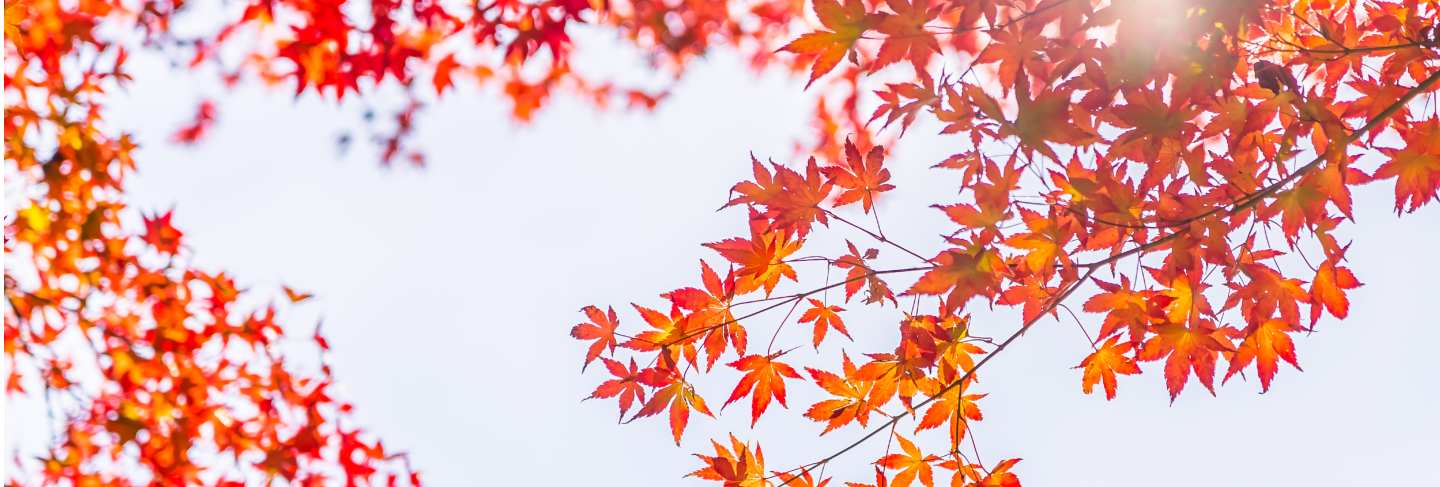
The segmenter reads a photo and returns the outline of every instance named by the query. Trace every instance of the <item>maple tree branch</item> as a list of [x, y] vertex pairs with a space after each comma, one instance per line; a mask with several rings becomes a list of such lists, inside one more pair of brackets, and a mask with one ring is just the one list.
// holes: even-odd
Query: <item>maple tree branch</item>
[[830, 210], [823, 210], [831, 217], [856, 229], [868, 235], [878, 241], [892, 246], [914, 257], [934, 266], [933, 260], [925, 257], [889, 239], [881, 234], [875, 233], [836, 214]]
[[767, 345], [766, 352], [767, 356], [771, 354], [776, 340], [778, 339], [778, 335], [789, 321], [791, 317], [802, 301], [801, 299], [796, 299], [792, 301], [792, 305], [775, 330]]
[[[1362, 126], [1348, 134], [1338, 146], [1347, 147], [1365, 133], [1387, 120], [1422, 92], [1426, 91], [1440, 80], [1440, 69], [1438, 69], [1416, 86], [1411, 88], [1403, 95]], [[1272, 195], [1297, 178], [1319, 166], [1326, 159], [1323, 153], [1318, 155], [1306, 165], [1292, 172], [1282, 179], [1247, 197], [1245, 201], [1238, 204], [1229, 210], [1230, 215], [1236, 213], [1256, 204], [1262, 199]]]
[[[1232, 215], [1251, 207], [1281, 191], [1290, 183], [1318, 167], [1327, 159], [1323, 153], [1318, 155], [1308, 163], [1275, 182], [1258, 191], [1244, 196], [1232, 206], [1217, 206], [1193, 217], [1187, 218], [1174, 225], [1188, 227], [1189, 224], [1222, 212]], [[1403, 95], [1366, 123], [1343, 138], [1338, 145], [1346, 148], [1362, 135], [1371, 130], [1392, 116], [1422, 92], [1426, 91], [1440, 81], [1440, 70], [1437, 70], [1416, 86], [1411, 88]], [[1117, 254], [1095, 262], [1077, 265], [1077, 267], [1093, 268], [1105, 265], [1164, 244], [1188, 232], [1188, 230], [1180, 230]]]
[[[973, 377], [974, 373], [1020, 337], [1035, 323], [1058, 306], [1083, 284], [1091, 278], [1098, 268], [1090, 268], [1084, 275], [1070, 284], [1037, 314], [1024, 322], [1022, 326], [983, 357], [963, 375], [927, 398], [907, 410], [918, 410], [931, 403], [949, 391]], [[889, 428], [893, 428], [906, 415], [905, 411], [890, 416], [888, 421], [873, 428], [867, 433], [838, 451], [822, 459], [786, 472], [802, 470], [802, 473], [832, 461]], [[781, 486], [788, 485], [791, 481], [785, 481]]]
[[724, 326], [730, 325], [791, 303], [799, 301], [811, 295], [841, 286], [851, 282], [862, 280], [875, 275], [910, 272], [933, 269], [933, 266], [914, 267], [872, 271], [862, 276], [844, 280], [807, 291], [790, 295], [782, 298], [777, 302], [763, 308], [736, 318], [711, 325], [686, 333], [674, 339], [661, 343], [646, 340], [642, 341], [661, 347], [670, 347]]
[[[1177, 231], [1152, 241], [1092, 263], [1077, 265], [1087, 269], [1086, 273], [1053, 298], [1043, 309], [981, 359], [962, 376], [926, 399], [916, 404], [911, 410], [922, 408], [973, 376], [976, 371], [1013, 343], [1038, 320], [1058, 307], [1102, 266], [1161, 245], [1182, 235], [1187, 231]], [[1233, 214], [1243, 210], [1274, 194], [1302, 175], [1312, 170], [1326, 160], [1324, 154], [1319, 154], [1315, 159], [1278, 181], [1246, 197], [1232, 207], [1216, 207], [1188, 220], [1188, 224], [1224, 211]], [[1359, 137], [1393, 115], [1417, 95], [1440, 81], [1440, 69], [1424, 80], [1362, 126], [1345, 137], [1341, 146], [1347, 146]], [[832, 461], [889, 428], [895, 426], [906, 414], [902, 412], [891, 416], [885, 423], [874, 428], [850, 444], [828, 456], [799, 468], [803, 473]], [[790, 484], [788, 480], [781, 486]]]
[[1330, 54], [1339, 55], [1337, 59], [1348, 55], [1409, 48], [1416, 47], [1426, 47], [1427, 43], [1420, 41], [1414, 41], [1406, 43], [1379, 46], [1350, 47], [1335, 43], [1340, 49], [1318, 49], [1308, 48], [1286, 41], [1280, 41], [1291, 48], [1285, 48], [1266, 46], [1262, 44], [1258, 46], [1268, 52], [1312, 54]]

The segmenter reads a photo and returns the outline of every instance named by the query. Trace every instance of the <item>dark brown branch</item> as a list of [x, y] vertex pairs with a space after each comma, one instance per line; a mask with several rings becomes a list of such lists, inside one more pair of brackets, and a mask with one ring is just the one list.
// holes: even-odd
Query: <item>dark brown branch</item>
[[845, 280], [807, 291], [791, 295], [782, 299], [777, 302], [766, 307], [730, 320], [704, 327], [684, 334], [674, 339], [661, 343], [657, 343], [647, 340], [641, 340], [657, 346], [666, 347], [678, 344], [711, 331], [740, 321], [793, 302], [797, 302], [811, 295], [835, 288], [851, 282], [862, 280], [874, 275], [911, 272], [930, 269], [934, 266], [915, 267], [872, 271], [865, 275]]
[[830, 210], [824, 210], [829, 216], [858, 230], [868, 235], [878, 241], [892, 246], [914, 257], [932, 265], [933, 268], [934, 263], [931, 259], [923, 256], [889, 239], [881, 234], [878, 234], [841, 217]]

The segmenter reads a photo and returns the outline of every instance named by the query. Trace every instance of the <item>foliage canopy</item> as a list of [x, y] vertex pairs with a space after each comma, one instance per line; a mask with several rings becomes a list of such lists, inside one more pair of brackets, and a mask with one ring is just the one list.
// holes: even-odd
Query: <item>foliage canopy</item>
[[[751, 161], [754, 178], [734, 184], [726, 207], [747, 219], [748, 233], [705, 244], [718, 255], [700, 265], [699, 282], [632, 306], [637, 322], [608, 307], [587, 306], [571, 334], [585, 343], [582, 362], [608, 374], [589, 397], [615, 400], [625, 421], [664, 415], [678, 446], [692, 418], [718, 414], [695, 384], [717, 365], [742, 374], [720, 407], [747, 402], [752, 424], [787, 407], [786, 388], [817, 387], [832, 398], [795, 408], [826, 434], [849, 429], [859, 439], [802, 466], [767, 467], [758, 441], [716, 440], [691, 476], [732, 485], [827, 485], [822, 468], [871, 438], [893, 438], [892, 451], [874, 460], [876, 485], [931, 487], [944, 474], [956, 485], [1019, 486], [1015, 458], [984, 464], [962, 442], [982, 416], [977, 371], [1040, 320], [1078, 306], [1101, 321], [1075, 366], [1082, 391], [1115, 397], [1121, 377], [1159, 369], [1173, 402], [1193, 379], [1207, 390], [1250, 369], [1268, 391], [1283, 362], [1299, 369], [1295, 335], [1313, 330], [1321, 316], [1346, 317], [1347, 291], [1361, 285], [1333, 231], [1352, 216], [1351, 186], [1392, 184], [1397, 214], [1434, 202], [1440, 189], [1440, 29], [1436, 2], [1428, 0], [732, 0], [505, 0], [458, 2], [427, 0], [248, 0], [218, 6], [218, 26], [199, 35], [178, 33], [196, 6], [176, 0], [15, 0], [5, 12], [6, 178], [22, 191], [6, 223], [5, 336], [8, 394], [55, 396], [65, 414], [63, 432], [42, 458], [22, 461], [25, 484], [228, 484], [273, 478], [306, 484], [420, 483], [405, 459], [353, 424], [351, 404], [335, 399], [319, 326], [311, 338], [323, 358], [316, 372], [300, 367], [279, 345], [291, 329], [276, 322], [276, 305], [253, 306], [229, 274], [197, 268], [169, 213], [140, 213], [126, 204], [123, 182], [136, 168], [133, 137], [105, 122], [106, 96], [127, 83], [127, 53], [141, 48], [181, 58], [186, 69], [213, 73], [228, 86], [257, 82], [340, 101], [386, 83], [401, 88], [409, 103], [376, 128], [382, 162], [425, 160], [408, 138], [423, 107], [467, 86], [494, 86], [524, 122], [559, 92], [607, 105], [654, 108], [693, 61], [717, 49], [735, 50], [756, 67], [792, 71], [814, 95], [812, 138], [796, 145], [804, 164]], [[926, 248], [886, 236], [876, 202], [894, 193], [887, 154], [921, 118], [938, 123], [956, 146], [953, 156], [932, 163], [939, 177], [953, 178], [959, 195], [933, 203], [951, 221]], [[580, 72], [570, 64], [581, 48], [571, 35], [583, 27], [617, 34], [668, 77], [659, 87], [631, 85]], [[859, 305], [894, 310], [896, 344], [856, 344], [869, 352], [802, 364], [790, 351], [806, 345], [820, 351], [851, 335], [846, 315]], [[785, 310], [773, 334], [793, 320], [813, 329], [808, 343], [760, 345], [760, 320]], [[220, 114], [216, 103], [204, 102], [172, 139], [179, 144], [199, 141]], [[996, 306], [1016, 308], [1023, 318], [1008, 329], [972, 329], [972, 317]], [[854, 232], [843, 255], [811, 255], [806, 242], [836, 231]], [[944, 429], [949, 448], [929, 452], [917, 437]], [[1273, 262], [1293, 254], [1310, 268], [1284, 271]], [[282, 307], [310, 296], [286, 287]]]

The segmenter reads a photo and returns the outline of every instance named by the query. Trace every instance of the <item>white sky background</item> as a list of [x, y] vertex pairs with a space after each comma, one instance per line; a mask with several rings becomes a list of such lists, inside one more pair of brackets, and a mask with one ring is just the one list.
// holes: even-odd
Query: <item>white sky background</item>
[[[690, 453], [709, 451], [708, 438], [762, 439], [769, 468], [784, 469], [824, 456], [862, 434], [853, 426], [816, 438], [822, 426], [799, 416], [822, 392], [809, 382], [791, 381], [789, 411], [775, 405], [752, 432], [747, 399], [724, 410], [719, 423], [693, 414], [681, 448], [674, 447], [663, 415], [617, 426], [614, 400], [579, 402], [608, 375], [599, 364], [580, 375], [585, 344], [567, 336], [585, 304], [614, 305], [626, 330], [644, 325], [627, 303], [663, 307], [657, 293], [698, 283], [698, 258], [723, 267], [719, 256], [698, 244], [744, 234], [743, 209], [716, 213], [732, 183], [749, 176], [748, 152], [790, 161], [791, 141], [809, 133], [801, 81], [751, 75], [734, 56], [718, 55], [698, 65], [656, 114], [600, 114], [570, 98], [558, 98], [528, 127], [515, 127], [499, 97], [466, 84], [421, 116], [416, 141], [430, 156], [428, 168], [381, 170], [366, 151], [338, 158], [333, 137], [358, 120], [358, 111], [252, 86], [219, 98], [221, 121], [202, 146], [178, 149], [165, 141], [202, 95], [222, 94], [143, 56], [131, 66], [137, 80], [109, 116], [119, 127], [139, 132], [141, 176], [128, 182], [133, 205], [161, 212], [174, 204], [176, 223], [203, 266], [227, 269], [248, 287], [276, 293], [284, 283], [320, 296], [286, 316], [292, 333], [305, 338], [317, 315], [324, 315], [342, 393], [358, 405], [359, 418], [392, 449], [406, 450], [431, 485], [572, 484], [611, 485], [688, 485], [680, 477], [700, 464]], [[1342, 226], [1340, 241], [1355, 239], [1349, 263], [1366, 285], [1353, 291], [1348, 321], [1322, 320], [1318, 334], [1296, 337], [1303, 374], [1284, 365], [1269, 393], [1260, 395], [1258, 381], [1236, 378], [1211, 397], [1193, 378], [1175, 404], [1168, 404], [1159, 362], [1146, 364], [1144, 376], [1122, 377], [1116, 401], [1081, 394], [1077, 364], [1089, 349], [1071, 319], [1047, 320], [981, 371], [984, 421], [974, 424], [985, 462], [1023, 456], [1018, 472], [1027, 486], [1256, 485], [1435, 485], [1440, 475], [1432, 464], [1440, 450], [1440, 386], [1433, 357], [1440, 330], [1433, 310], [1440, 270], [1440, 204], [1396, 218], [1391, 184], [1387, 181], [1356, 190], [1356, 223]], [[887, 233], [929, 254], [938, 250], [945, 217], [926, 205], [954, 202], [955, 177], [926, 168], [969, 143], [917, 125], [887, 161], [899, 188], [880, 204]], [[832, 335], [817, 355], [809, 346], [809, 326], [790, 324], [779, 337], [797, 364], [838, 364], [838, 354], [886, 351], [894, 346], [897, 310], [844, 313], [855, 344]], [[883, 437], [844, 457], [828, 471], [841, 481], [871, 481], [869, 463], [885, 448]], [[1016, 313], [984, 311], [975, 300], [978, 333], [1004, 337], [1020, 322]], [[720, 366], [698, 386], [717, 413], [738, 376]], [[763, 348], [781, 313], [749, 321], [752, 349]], [[820, 264], [798, 264], [805, 287], [824, 280]], [[825, 240], [804, 252], [837, 254], [838, 240]], [[862, 243], [865, 236], [835, 225], [827, 232]], [[939, 430], [920, 435], [933, 443], [945, 442]], [[1100, 315], [1081, 315], [1092, 332]]]

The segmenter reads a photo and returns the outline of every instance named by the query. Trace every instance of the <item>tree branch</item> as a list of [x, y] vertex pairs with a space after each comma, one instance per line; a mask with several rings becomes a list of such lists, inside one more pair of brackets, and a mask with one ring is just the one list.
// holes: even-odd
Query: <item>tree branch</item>
[[[950, 390], [972, 377], [976, 371], [1013, 343], [1039, 319], [1054, 310], [1079, 287], [1090, 279], [1100, 267], [1159, 246], [1182, 235], [1185, 231], [1178, 231], [1152, 241], [1092, 263], [1077, 265], [1088, 270], [1085, 274], [1069, 285], [1035, 316], [1026, 322], [993, 350], [982, 358], [960, 378], [914, 406], [911, 410], [917, 410], [936, 400]], [[1313, 160], [1285, 177], [1250, 195], [1230, 207], [1218, 206], [1189, 219], [1190, 223], [1224, 212], [1232, 215], [1250, 207], [1284, 189], [1288, 184], [1317, 167], [1325, 161], [1325, 154], [1319, 154]], [[1440, 81], [1440, 70], [1437, 70], [1361, 127], [1345, 137], [1340, 146], [1347, 146], [1352, 143], [1362, 134], [1372, 129], [1396, 113], [1415, 97]], [[803, 473], [830, 462], [857, 447], [886, 429], [894, 427], [907, 413], [902, 412], [891, 416], [888, 421], [875, 427], [856, 440], [832, 454], [802, 467], [784, 472], [792, 472], [798, 469]], [[788, 485], [796, 476], [780, 485]]]

